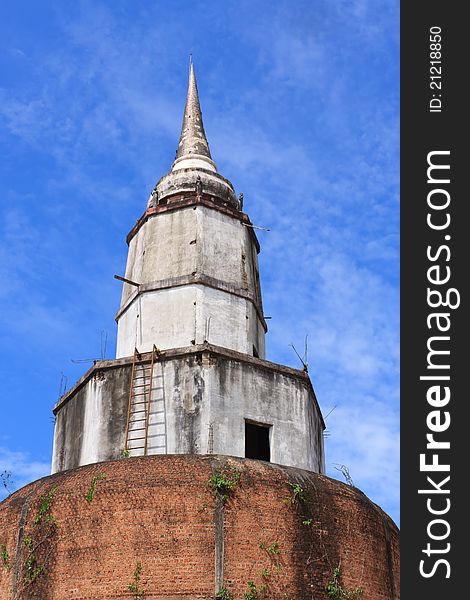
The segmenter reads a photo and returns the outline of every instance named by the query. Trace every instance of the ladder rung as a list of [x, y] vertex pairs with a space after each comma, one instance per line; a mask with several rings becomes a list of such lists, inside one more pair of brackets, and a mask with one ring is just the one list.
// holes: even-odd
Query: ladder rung
[[[162, 444], [166, 437], [166, 433], [152, 433], [162, 430], [166, 432], [164, 388], [163, 383], [163, 370], [159, 375], [155, 367], [159, 361], [153, 356], [151, 362], [141, 363], [142, 356], [134, 352], [133, 373], [130, 389], [129, 408], [127, 420], [127, 446], [132, 455], [144, 455], [154, 441], [159, 441], [158, 445], [151, 447], [156, 452], [166, 452], [166, 443]], [[157, 406], [161, 406], [163, 401], [163, 409], [156, 410]], [[152, 398], [153, 394], [162, 397]], [[143, 443], [139, 447], [136, 442]]]
[[[133, 396], [133, 400], [135, 400], [137, 398], [144, 398], [144, 400], [147, 404], [148, 402], [148, 395], [144, 394], [141, 394]], [[154, 405], [159, 402], [161, 402], [160, 403], [164, 401], [163, 399], [155, 398], [151, 398], [150, 400], [150, 404], [153, 405]], [[133, 405], [136, 402], [132, 402]], [[142, 402], [142, 400], [138, 400], [141, 402]]]
[[[148, 388], [150, 385], [150, 381], [144, 381], [143, 383], [137, 382], [133, 382], [133, 386], [132, 384], [133, 389], [142, 388]], [[157, 386], [155, 385], [155, 381], [153, 381], [152, 384], [152, 390], [165, 390], [164, 386]]]

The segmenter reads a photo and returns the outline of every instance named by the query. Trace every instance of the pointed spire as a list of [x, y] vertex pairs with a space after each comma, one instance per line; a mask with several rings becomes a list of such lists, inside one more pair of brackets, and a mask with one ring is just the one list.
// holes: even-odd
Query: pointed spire
[[180, 139], [176, 155], [176, 159], [172, 167], [172, 170], [194, 166], [217, 171], [214, 163], [213, 163], [203, 124], [202, 117], [193, 62], [191, 55], [190, 60], [189, 80], [187, 96]]

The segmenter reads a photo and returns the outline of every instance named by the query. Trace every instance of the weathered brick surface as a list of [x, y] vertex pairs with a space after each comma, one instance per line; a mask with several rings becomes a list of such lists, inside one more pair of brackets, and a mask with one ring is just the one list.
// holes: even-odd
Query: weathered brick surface
[[[0, 600], [20, 599], [65, 600], [119, 598], [134, 598], [129, 589], [137, 563], [142, 565], [140, 585], [148, 600], [198, 600], [214, 598], [216, 552], [223, 557], [223, 579], [235, 599], [242, 599], [249, 580], [266, 587], [263, 597], [282, 600], [326, 600], [325, 586], [335, 566], [340, 564], [345, 586], [364, 588], [363, 600], [395, 600], [399, 598], [398, 565], [398, 532], [391, 520], [359, 491], [324, 476], [250, 460], [211, 456], [169, 455], [129, 459], [91, 465], [47, 477], [25, 487], [0, 504], [0, 546], [5, 545], [9, 555], [8, 566], [0, 562]], [[208, 481], [214, 471], [233, 468], [241, 472], [240, 481], [224, 506], [216, 502]], [[35, 568], [45, 567], [31, 582], [27, 581], [27, 560], [32, 555], [28, 545], [35, 548]], [[289, 482], [298, 482], [304, 491], [304, 501], [294, 502]], [[41, 499], [55, 488], [49, 510], [34, 524], [41, 512]], [[88, 503], [86, 499], [93, 477], [102, 474], [107, 478], [96, 481], [94, 498]], [[223, 511], [222, 519], [216, 519], [216, 510]]]

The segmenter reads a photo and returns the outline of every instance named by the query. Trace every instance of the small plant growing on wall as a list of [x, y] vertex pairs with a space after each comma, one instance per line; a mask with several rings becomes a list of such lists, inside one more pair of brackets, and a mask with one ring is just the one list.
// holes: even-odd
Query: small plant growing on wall
[[239, 483], [241, 474], [236, 468], [228, 470], [227, 469], [215, 471], [209, 480], [209, 484], [217, 496], [221, 498], [224, 503], [226, 502]]
[[37, 578], [44, 570], [44, 565], [39, 565], [37, 557], [36, 552], [38, 545], [31, 537], [25, 537], [24, 540], [24, 544], [28, 551], [28, 555], [25, 562], [25, 581], [28, 583], [33, 583]]
[[34, 583], [41, 574], [45, 571], [48, 560], [52, 550], [49, 542], [55, 531], [57, 526], [57, 522], [51, 511], [52, 505], [57, 488], [55, 486], [41, 497], [38, 510], [32, 521], [32, 526], [27, 534], [23, 539], [23, 544], [26, 555], [23, 562], [23, 578], [20, 585], [29, 585]]
[[49, 492], [42, 496], [41, 501], [40, 507], [36, 516], [34, 520], [34, 525], [39, 525], [43, 519], [51, 523], [55, 521], [55, 520], [52, 514], [50, 514], [51, 505], [57, 488], [52, 488]]
[[263, 542], [259, 545], [261, 549], [266, 551], [270, 556], [275, 556], [280, 554], [280, 548], [278, 542], [273, 542], [270, 544]]
[[303, 488], [300, 484], [291, 482], [287, 482], [287, 484], [291, 489], [292, 493], [291, 502], [293, 504], [297, 504], [297, 505], [305, 502], [305, 492]]
[[9, 496], [10, 494], [11, 496], [13, 484], [12, 473], [9, 471], [5, 470], [1, 473], [0, 474], [0, 478], [2, 482], [2, 484]]
[[233, 596], [232, 595], [225, 585], [223, 585], [218, 592], [217, 592], [215, 597], [222, 600], [233, 600]]
[[10, 565], [9, 560], [10, 559], [9, 554], [7, 548], [5, 544], [2, 544], [1, 547], [0, 558], [2, 565], [4, 569], [8, 570], [10, 569]]
[[95, 488], [96, 484], [98, 481], [106, 479], [106, 475], [103, 473], [99, 473], [99, 474], [93, 477], [91, 481], [90, 487], [86, 495], [85, 496], [86, 502], [91, 503], [92, 502], [95, 494]]
[[136, 599], [142, 598], [144, 595], [144, 591], [140, 584], [141, 575], [142, 571], [141, 563], [138, 562], [135, 570], [133, 576], [133, 580], [128, 586], [129, 591], [133, 593]]
[[341, 573], [340, 566], [337, 566], [333, 571], [329, 581], [325, 588], [328, 596], [332, 600], [353, 600], [357, 598], [363, 594], [363, 590], [361, 588], [349, 589], [349, 590], [343, 587], [340, 582], [341, 577]]
[[269, 580], [269, 579], [271, 576], [271, 571], [267, 568], [266, 568], [261, 571], [261, 575], [265, 580]]
[[248, 581], [247, 585], [248, 589], [248, 590], [244, 595], [244, 599], [247, 600], [259, 600], [261, 594], [266, 590], [266, 586], [262, 585], [258, 587], [253, 581]]
[[347, 484], [348, 485], [352, 487], [355, 487], [353, 480], [350, 474], [349, 469], [346, 465], [338, 464], [334, 468], [342, 473], [343, 477], [344, 477]]

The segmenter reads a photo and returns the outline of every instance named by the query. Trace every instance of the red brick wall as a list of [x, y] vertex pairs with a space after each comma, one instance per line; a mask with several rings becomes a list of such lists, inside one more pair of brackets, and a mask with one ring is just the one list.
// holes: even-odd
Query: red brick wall
[[[174, 455], [128, 459], [91, 465], [42, 479], [18, 491], [0, 505], [0, 546], [5, 545], [9, 555], [9, 565], [0, 564], [0, 600], [134, 598], [128, 587], [138, 562], [142, 567], [140, 585], [147, 600], [194, 600], [214, 598], [216, 551], [223, 554], [224, 582], [236, 600], [242, 599], [249, 581], [266, 588], [263, 597], [279, 600], [328, 600], [324, 588], [335, 566], [340, 563], [344, 586], [364, 588], [363, 600], [394, 600], [399, 597], [398, 568], [398, 532], [391, 520], [360, 492], [328, 477], [250, 460], [222, 457]], [[234, 468], [241, 472], [240, 481], [224, 505], [217, 501], [208, 483], [213, 471]], [[292, 503], [293, 493], [287, 481], [302, 485], [304, 501]], [[103, 473], [106, 479], [96, 480], [94, 498], [88, 503], [86, 499], [93, 477]], [[41, 517], [41, 499], [55, 488], [49, 507], [45, 501]], [[42, 567], [43, 571], [36, 575], [34, 570]]]

